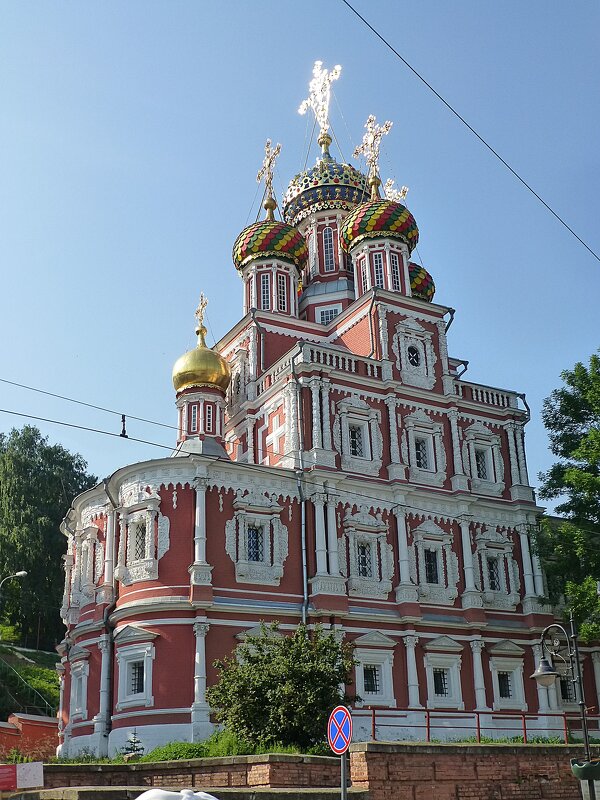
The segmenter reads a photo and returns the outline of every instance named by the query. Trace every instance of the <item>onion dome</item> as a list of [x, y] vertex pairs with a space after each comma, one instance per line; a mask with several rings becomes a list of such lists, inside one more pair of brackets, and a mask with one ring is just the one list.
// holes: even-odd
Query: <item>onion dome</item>
[[313, 213], [325, 209], [339, 209], [350, 211], [358, 204], [368, 199], [369, 193], [366, 176], [350, 165], [337, 162], [330, 154], [328, 149], [331, 142], [330, 134], [324, 133], [318, 138], [324, 154], [314, 167], [295, 176], [290, 182], [283, 200], [283, 217], [288, 223], [295, 225]]
[[306, 241], [300, 232], [294, 227], [284, 222], [275, 220], [273, 214], [275, 202], [272, 198], [268, 197], [264, 204], [267, 214], [267, 219], [255, 223], [245, 228], [239, 235], [234, 244], [232, 253], [234, 264], [239, 271], [248, 263], [255, 258], [274, 257], [293, 264], [300, 270], [304, 267], [308, 259], [308, 250]]
[[223, 357], [213, 350], [208, 348], [205, 343], [206, 329], [201, 322], [195, 330], [198, 338], [197, 345], [194, 349], [187, 352], [176, 361], [173, 369], [172, 376], [174, 387], [177, 393], [189, 388], [198, 387], [206, 387], [219, 389], [226, 392], [231, 379], [231, 374], [229, 364]]
[[409, 273], [412, 296], [424, 300], [428, 302], [432, 302], [435, 291], [435, 284], [429, 272], [423, 267], [413, 262], [408, 262]]
[[375, 238], [397, 238], [406, 244], [411, 252], [417, 244], [419, 235], [417, 224], [412, 214], [405, 206], [398, 202], [376, 197], [361, 204], [350, 213], [343, 222], [340, 233], [340, 240], [343, 249], [348, 253], [353, 246], [366, 239]]

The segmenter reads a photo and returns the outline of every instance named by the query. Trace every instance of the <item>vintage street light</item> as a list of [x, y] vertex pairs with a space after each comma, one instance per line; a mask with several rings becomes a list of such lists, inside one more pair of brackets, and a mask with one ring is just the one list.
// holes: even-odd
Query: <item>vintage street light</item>
[[[554, 667], [549, 657], [559, 658], [565, 665], [569, 679], [575, 688], [575, 695], [580, 711], [586, 763], [591, 761], [589, 733], [586, 707], [585, 703], [577, 634], [572, 609], [570, 615], [570, 634], [561, 624], [555, 623], [548, 626], [543, 630], [540, 638], [541, 654], [540, 662], [531, 677], [540, 685], [547, 688], [553, 686], [560, 674]], [[595, 788], [593, 779], [588, 779], [589, 793], [590, 800], [596, 800]], [[583, 777], [580, 767], [579, 775], [571, 761], [574, 774], [578, 777]], [[565, 642], [561, 644], [561, 638], [556, 638], [557, 632], [563, 635]], [[561, 650], [566, 653], [566, 658], [561, 654]], [[547, 636], [551, 641], [546, 641]]]
[[21, 570], [13, 574], [7, 576], [0, 581], [0, 602], [2, 596], [1, 592], [3, 584], [7, 581], [15, 578], [19, 578], [27, 576], [27, 571]]

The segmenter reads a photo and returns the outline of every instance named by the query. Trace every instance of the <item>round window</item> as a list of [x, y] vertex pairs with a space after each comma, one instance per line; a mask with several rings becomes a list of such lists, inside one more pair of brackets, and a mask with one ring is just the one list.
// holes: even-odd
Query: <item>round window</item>
[[418, 367], [420, 364], [420, 356], [419, 352], [417, 348], [413, 346], [409, 346], [407, 350], [408, 361], [411, 366]]

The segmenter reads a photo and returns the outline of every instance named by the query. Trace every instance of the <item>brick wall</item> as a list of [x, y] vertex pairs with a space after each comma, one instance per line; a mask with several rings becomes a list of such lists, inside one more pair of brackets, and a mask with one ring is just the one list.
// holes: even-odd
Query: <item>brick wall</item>
[[351, 745], [350, 766], [352, 786], [357, 789], [369, 789], [369, 800], [488, 800], [580, 800], [579, 782], [571, 775], [570, 758], [582, 757], [582, 747], [531, 745], [453, 745], [392, 744], [368, 742]]
[[181, 761], [119, 765], [106, 764], [96, 765], [50, 764], [45, 766], [45, 788], [77, 786], [151, 786], [171, 788], [214, 788], [233, 787], [268, 788], [335, 787], [340, 785], [340, 774], [339, 759], [330, 757], [280, 755], [262, 755], [199, 759]]

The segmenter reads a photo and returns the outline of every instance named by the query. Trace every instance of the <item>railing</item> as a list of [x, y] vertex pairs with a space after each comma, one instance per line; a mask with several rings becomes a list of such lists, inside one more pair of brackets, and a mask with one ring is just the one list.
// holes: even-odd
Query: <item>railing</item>
[[[519, 738], [526, 744], [535, 739], [545, 738], [560, 739], [566, 744], [575, 739], [582, 739], [581, 720], [577, 713], [557, 712], [538, 713], [511, 711], [449, 711], [438, 709], [385, 709], [369, 707], [352, 711], [356, 732], [366, 731], [372, 740], [399, 741], [430, 741], [470, 739], [480, 742], [484, 739]], [[598, 736], [600, 732], [600, 715], [588, 715], [588, 724], [591, 736]]]
[[[56, 716], [57, 709], [50, 705], [40, 692], [39, 692], [32, 686], [9, 664], [0, 655], [0, 676], [6, 692], [9, 696], [14, 698], [13, 691], [24, 697], [25, 702], [21, 701], [18, 705], [21, 707], [13, 710], [25, 713], [42, 713], [52, 717]], [[11, 692], [7, 684], [12, 683], [12, 687], [13, 692]]]
[[479, 385], [461, 381], [456, 381], [455, 386], [455, 390], [457, 395], [464, 399], [483, 404], [503, 408], [518, 408], [518, 395], [514, 392], [504, 391], [496, 388]]

